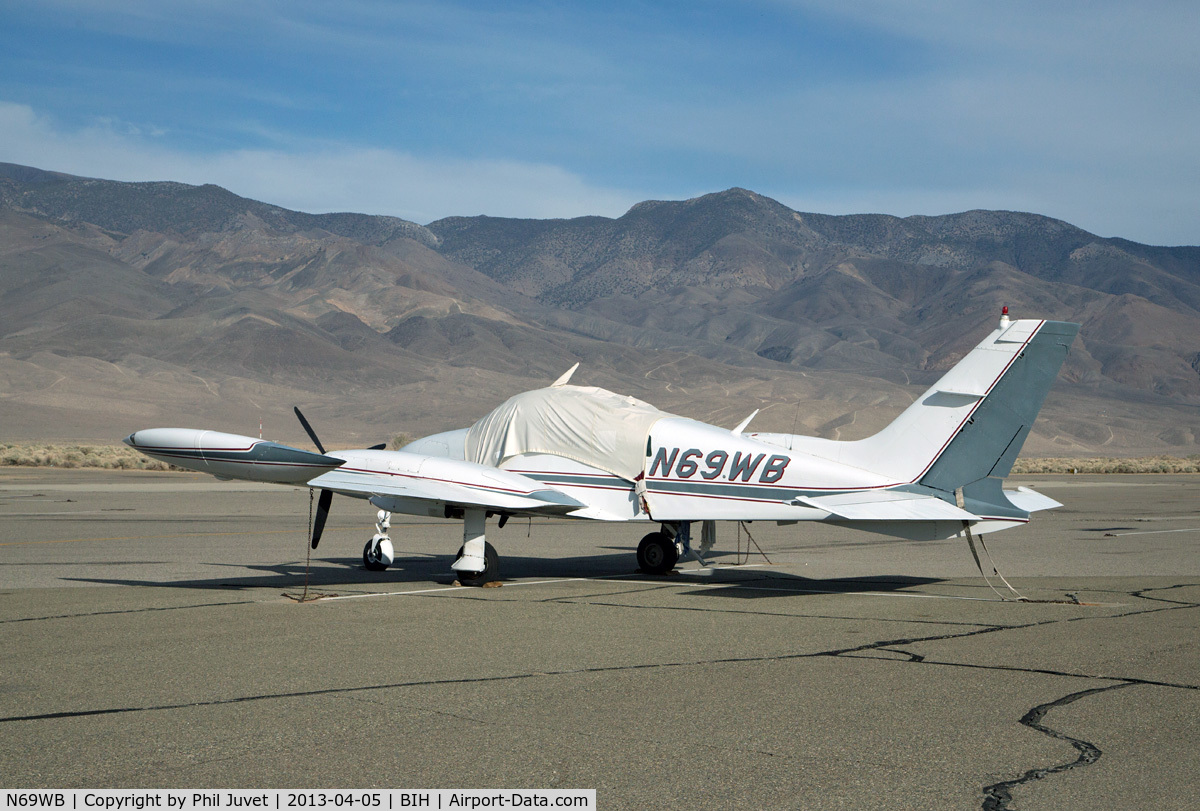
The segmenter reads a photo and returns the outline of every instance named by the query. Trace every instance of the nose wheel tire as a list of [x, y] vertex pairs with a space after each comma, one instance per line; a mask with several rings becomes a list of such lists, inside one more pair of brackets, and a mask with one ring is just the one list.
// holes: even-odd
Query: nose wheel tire
[[[456, 576], [461, 584], [471, 586], [480, 586], [486, 583], [496, 581], [499, 577], [499, 569], [498, 554], [491, 544], [485, 542], [484, 559], [486, 568], [481, 572], [456, 571]], [[464, 548], [460, 547], [456, 556], [456, 560], [462, 556]]]
[[384, 562], [379, 552], [378, 544], [375, 544], [373, 540], [369, 540], [366, 544], [363, 551], [363, 559], [364, 567], [370, 571], [385, 571], [388, 567], [388, 563]]
[[654, 532], [645, 536], [639, 544], [637, 552], [637, 559], [639, 567], [645, 574], [662, 575], [671, 571], [677, 563], [679, 554], [675, 541], [662, 532]]

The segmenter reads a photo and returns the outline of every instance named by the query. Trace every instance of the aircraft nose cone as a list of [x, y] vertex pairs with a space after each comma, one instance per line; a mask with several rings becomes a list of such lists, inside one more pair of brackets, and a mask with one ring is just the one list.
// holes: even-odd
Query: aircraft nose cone
[[137, 446], [135, 438], [136, 436], [136, 432], [134, 432], [129, 435], [121, 440], [127, 446], [136, 448]]

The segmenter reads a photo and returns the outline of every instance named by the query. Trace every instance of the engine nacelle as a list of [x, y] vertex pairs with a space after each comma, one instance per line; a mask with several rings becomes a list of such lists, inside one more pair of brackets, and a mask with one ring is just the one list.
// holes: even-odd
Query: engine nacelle
[[177, 428], [157, 428], [136, 431], [121, 441], [150, 457], [177, 466], [226, 478], [289, 484], [302, 484], [317, 476], [342, 466], [343, 459], [315, 453], [252, 437], [205, 430]]

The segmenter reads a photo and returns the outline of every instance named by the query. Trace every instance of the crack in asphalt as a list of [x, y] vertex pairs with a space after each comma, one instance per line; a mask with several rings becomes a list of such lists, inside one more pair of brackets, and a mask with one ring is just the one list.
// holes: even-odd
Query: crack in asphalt
[[[1093, 743], [1069, 736], [1040, 723], [1049, 711], [1088, 696], [1137, 685], [1143, 685], [1195, 690], [1200, 689], [1200, 685], [1168, 682], [1130, 677], [1114, 677], [1056, 671], [1051, 669], [939, 661], [902, 649], [903, 640], [845, 651], [840, 655], [849, 655], [871, 649], [909, 656], [906, 663], [1010, 671], [1114, 681], [1119, 683], [1082, 690], [1034, 707], [1019, 719], [1020, 723], [1049, 736], [1070, 743], [1079, 753], [1075, 760], [1051, 766], [1031, 768], [1017, 778], [984, 786], [983, 811], [1009, 811], [1013, 789], [1049, 776], [1098, 762], [1103, 751]], [[1186, 583], [1165, 587], [1155, 587], [1120, 593], [1136, 598], [1168, 603], [1165, 607], [1130, 611], [1098, 617], [1075, 617], [1009, 626], [998, 626], [952, 637], [963, 638], [979, 634], [1084, 620], [1115, 619], [1174, 610], [1200, 608], [1200, 603], [1148, 596], [1148, 592], [1163, 591], [1192, 587], [1199, 584]]]
[[[983, 790], [985, 798], [981, 808], [985, 811], [1009, 811], [1012, 800], [1012, 789], [1075, 768], [1092, 765], [1100, 759], [1103, 751], [1093, 743], [1069, 736], [1041, 723], [1049, 711], [1089, 696], [1131, 686], [1148, 684], [1188, 689], [1200, 689], [1200, 685], [1170, 684], [1148, 680], [1125, 678], [1118, 683], [1071, 693], [1056, 700], [1033, 707], [1020, 719], [1020, 723], [1051, 737], [1070, 743], [1079, 753], [1075, 760], [1053, 766], [1032, 768], [1019, 777], [985, 786]], [[1194, 587], [1196, 583], [1186, 583], [1142, 589], [1123, 593], [1135, 598], [1170, 603], [1164, 608], [1130, 612], [1108, 616], [1117, 618], [1160, 611], [1200, 607], [1198, 603], [1149, 596], [1148, 592]], [[1091, 618], [1075, 617], [1067, 621]]]
[[969, 669], [1025, 673], [1104, 681], [1117, 681], [1132, 684], [1187, 690], [1200, 690], [1200, 684], [1173, 682], [1122, 676], [1111, 676], [1099, 674], [1091, 674], [1051, 669], [1002, 665], [990, 665], [929, 659], [920, 655], [901, 651], [890, 651], [897, 653], [905, 653], [911, 657], [909, 661], [922, 664]]
[[252, 600], [241, 600], [222, 602], [193, 604], [176, 606], [166, 606], [131, 609], [118, 609], [112, 610], [18, 618], [0, 620], [0, 625], [17, 623], [94, 617], [116, 615], [149, 613], [217, 607], [253, 604], [260, 601]]
[[1031, 709], [1020, 719], [1020, 723], [1051, 737], [1070, 743], [1079, 753], [1075, 760], [1053, 766], [1032, 768], [1016, 779], [998, 782], [984, 787], [985, 800], [982, 805], [983, 811], [1007, 811], [1012, 801], [1012, 789], [1074, 768], [1093, 764], [1101, 758], [1102, 751], [1093, 743], [1072, 737], [1044, 725], [1040, 722], [1051, 709], [1064, 706], [1087, 696], [1132, 686], [1136, 683], [1130, 681], [1080, 691], [1066, 695], [1054, 701], [1039, 705]]
[[267, 700], [335, 695], [349, 695], [399, 688], [517, 681], [554, 676], [687, 668], [724, 664], [741, 664], [786, 661], [822, 657], [839, 657], [876, 650], [886, 650], [909, 656], [908, 662], [924, 664], [1031, 673], [1100, 680], [1110, 680], [1182, 689], [1200, 689], [1200, 685], [1178, 684], [1127, 677], [1117, 677], [1022, 667], [934, 661], [913, 653], [893, 649], [913, 644], [965, 638], [986, 634], [1059, 623], [1063, 620], [1047, 620], [1038, 622], [1004, 626], [990, 626], [962, 632], [882, 640], [851, 647], [812, 652], [738, 657], [717, 657], [712, 659], [617, 665], [535, 671], [501, 675], [408, 681], [379, 684], [272, 693], [181, 703], [65, 711], [0, 717], [0, 723], [71, 718], [227, 705]]
[[876, 650], [897, 654], [908, 657], [908, 661], [912, 663], [923, 663], [925, 660], [925, 656], [910, 651], [894, 648], [887, 648], [881, 647]]
[[630, 664], [538, 671], [502, 675], [423, 680], [273, 693], [170, 704], [65, 711], [0, 717], [0, 723], [57, 719], [227, 705], [265, 700], [362, 693], [398, 688], [516, 681], [553, 676], [699, 667], [720, 664], [739, 664], [784, 661], [821, 657], [833, 657], [883, 647], [957, 638], [1006, 630], [1009, 626], [990, 626], [967, 632], [888, 640], [842, 649], [800, 653], [737, 657], [721, 657], [702, 660]]
[[[1191, 690], [1200, 689], [1200, 684], [1177, 683], [1132, 677], [1060, 671], [1052, 669], [936, 660], [906, 649], [913, 644], [951, 640], [1077, 621], [1116, 619], [1168, 611], [1200, 608], [1200, 603], [1166, 598], [1148, 594], [1192, 587], [1200, 584], [1184, 583], [1117, 593], [1167, 605], [1100, 616], [1070, 617], [1009, 625], [972, 625], [971, 629], [940, 634], [880, 640], [855, 646], [814, 652], [606, 666], [540, 671], [501, 675], [412, 681], [274, 693], [170, 704], [91, 709], [0, 717], [0, 724], [24, 721], [39, 721], [218, 706], [277, 699], [343, 695], [360, 697], [377, 691], [413, 687], [510, 682], [540, 678], [582, 674], [662, 670], [713, 665], [785, 661], [821, 657], [867, 658], [910, 664], [1015, 672], [1115, 682], [1104, 686], [1085, 689], [1033, 707], [1018, 721], [1045, 735], [1072, 744], [1079, 756], [1066, 763], [1030, 768], [1018, 777], [983, 786], [983, 811], [1009, 811], [1013, 789], [1047, 777], [1097, 762], [1103, 753], [1096, 744], [1067, 735], [1041, 723], [1050, 711], [1087, 697], [1131, 686], [1141, 685]], [[697, 607], [661, 606], [635, 606], [584, 599], [551, 599], [559, 604], [662, 610], [711, 611], [745, 613], [764, 613]], [[84, 616], [242, 604], [254, 601], [93, 613]], [[866, 655], [874, 651], [906, 657], [898, 660]], [[767, 612], [771, 615], [806, 619], [812, 616]], [[829, 617], [848, 620], [869, 618]], [[911, 622], [937, 622], [915, 619]]]
[[1148, 596], [1148, 592], [1157, 591], [1168, 591], [1181, 588], [1188, 588], [1200, 585], [1195, 583], [1184, 583], [1170, 586], [1160, 587], [1153, 587], [1127, 592], [1132, 596], [1144, 599], [1170, 603], [1176, 605], [1190, 607], [1200, 607], [1200, 603], [1190, 601], [1170, 600], [1163, 597], [1154, 597]]
[[[759, 610], [719, 609], [691, 606], [645, 606], [633, 604], [608, 602], [576, 598], [557, 598], [542, 602], [552, 602], [567, 605], [582, 605], [645, 610], [650, 607], [654, 610], [728, 614], [739, 614], [768, 617], [862, 621], [866, 619], [880, 623], [925, 624], [943, 626], [963, 626], [976, 628], [992, 626], [977, 622], [966, 622], [950, 620], [920, 619], [867, 618], [853, 616], [827, 615], [808, 613], [801, 614]], [[1016, 627], [1014, 626], [993, 626], [999, 628]]]

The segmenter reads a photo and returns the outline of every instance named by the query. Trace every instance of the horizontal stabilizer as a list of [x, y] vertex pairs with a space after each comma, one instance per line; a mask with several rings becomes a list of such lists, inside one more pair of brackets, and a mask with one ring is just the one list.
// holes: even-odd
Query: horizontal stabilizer
[[829, 512], [834, 520], [858, 521], [980, 521], [979, 517], [935, 496], [892, 490], [886, 490], [813, 497], [800, 497], [795, 500], [798, 504]]
[[1063, 505], [1051, 498], [1029, 488], [1021, 486], [1016, 491], [1008, 490], [1003, 491], [1006, 498], [1017, 508], [1029, 513], [1049, 509], [1054, 509]]

